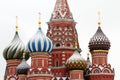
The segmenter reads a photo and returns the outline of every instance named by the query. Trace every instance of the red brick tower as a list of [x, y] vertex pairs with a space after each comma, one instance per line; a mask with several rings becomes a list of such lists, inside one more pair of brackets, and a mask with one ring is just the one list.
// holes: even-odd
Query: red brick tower
[[[65, 67], [66, 60], [73, 54], [75, 45], [75, 39], [79, 39], [78, 38], [77, 32], [75, 27], [76, 23], [73, 18], [72, 13], [71, 13], [68, 5], [67, 0], [57, 0], [55, 6], [53, 13], [52, 13], [50, 21], [48, 23], [48, 27], [47, 36], [52, 40], [53, 44], [53, 49], [50, 56], [49, 57], [49, 66], [51, 66], [53, 75], [57, 77], [64, 76], [62, 77], [68, 76], [69, 73], [68, 72], [66, 68]], [[79, 47], [78, 45], [80, 44], [76, 45]], [[80, 49], [79, 50], [80, 52]]]
[[[18, 77], [17, 73], [16, 68], [20, 63], [21, 62], [23, 53], [26, 51], [25, 46], [19, 37], [18, 31], [17, 18], [16, 21], [16, 30], [14, 38], [10, 44], [4, 49], [3, 54], [4, 57], [7, 63], [6, 68], [5, 77], [4, 75], [4, 80], [17, 80], [18, 78]], [[27, 53], [25, 57], [26, 61], [29, 57], [29, 54]]]
[[42, 31], [41, 26], [40, 27], [41, 22], [39, 20], [39, 27], [37, 33], [32, 37], [28, 43], [27, 48], [28, 46], [28, 49], [31, 54], [31, 68], [29, 69], [27, 77], [28, 77], [28, 80], [39, 80], [37, 79], [42, 80], [52, 80], [53, 75], [51, 74], [51, 70], [48, 65], [48, 63], [49, 53], [51, 52], [53, 45], [52, 46], [52, 41], [47, 37], [46, 37]]
[[92, 64], [93, 65], [89, 66], [90, 67], [86, 69], [86, 73], [85, 77], [86, 75], [86, 80], [114, 80], [114, 69], [112, 69], [110, 64], [108, 64], [107, 58], [109, 49], [110, 47], [110, 42], [106, 36], [103, 32], [100, 26], [100, 20], [98, 23], [98, 27], [97, 31], [94, 36], [90, 39], [89, 46], [90, 51], [92, 56]]

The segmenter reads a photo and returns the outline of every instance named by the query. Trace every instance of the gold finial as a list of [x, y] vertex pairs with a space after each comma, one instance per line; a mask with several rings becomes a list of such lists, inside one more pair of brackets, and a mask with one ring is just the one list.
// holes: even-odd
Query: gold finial
[[89, 59], [89, 55], [90, 55], [88, 52], [87, 56]]
[[40, 18], [41, 13], [39, 12], [38, 24], [39, 29], [41, 27], [41, 23]]
[[100, 19], [100, 10], [98, 13], [98, 26], [99, 28], [101, 24]]
[[16, 32], [18, 32], [18, 16], [16, 16]]
[[76, 40], [75, 43], [75, 48], [78, 48], [78, 44]]
[[25, 59], [25, 57], [26, 53], [23, 53], [23, 59]]

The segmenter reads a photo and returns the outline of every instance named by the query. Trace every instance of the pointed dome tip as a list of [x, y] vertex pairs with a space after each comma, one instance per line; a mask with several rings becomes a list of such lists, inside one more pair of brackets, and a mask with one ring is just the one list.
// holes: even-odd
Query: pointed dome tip
[[100, 27], [101, 26], [101, 22], [99, 20], [98, 22], [98, 27]]
[[40, 19], [41, 13], [39, 11], [38, 16], [39, 14], [38, 21], [38, 27], [40, 30], [41, 26], [41, 22]]
[[16, 16], [16, 33], [18, 33], [18, 16]]
[[101, 25], [100, 15], [100, 11], [98, 11], [98, 27], [102, 26]]

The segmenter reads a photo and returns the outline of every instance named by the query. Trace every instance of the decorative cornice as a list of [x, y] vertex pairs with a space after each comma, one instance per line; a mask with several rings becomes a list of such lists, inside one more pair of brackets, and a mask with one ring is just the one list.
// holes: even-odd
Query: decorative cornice
[[63, 65], [64, 66], [57, 66], [59, 67], [51, 66], [51, 69], [65, 69], [67, 68]]
[[31, 55], [35, 54], [36, 55], [44, 54], [48, 54], [48, 52], [35, 52], [31, 53]]
[[18, 74], [18, 76], [22, 76], [23, 77], [28, 75], [25, 74]]
[[[86, 76], [95, 75], [100, 75], [98, 76], [103, 75], [113, 75], [114, 76], [115, 75], [114, 70], [114, 68], [112, 69], [110, 64], [98, 65], [92, 64], [94, 65], [88, 66], [90, 67], [86, 69], [85, 73], [86, 71], [85, 75], [86, 73]], [[96, 71], [97, 71], [97, 72], [96, 73]], [[106, 73], [106, 71], [107, 71], [107, 72]]]
[[6, 60], [6, 62], [13, 62], [20, 61], [22, 60], [16, 59], [12, 59], [10, 60]]
[[108, 50], [93, 50], [92, 53], [101, 52], [108, 52]]
[[49, 77], [47, 76], [52, 77], [54, 76], [51, 74], [29, 74], [31, 75], [27, 75], [27, 77], [43, 77], [41, 76]]
[[97, 76], [104, 75], [114, 75], [114, 73], [91, 73], [88, 75], [97, 75], [95, 76], [99, 75]]
[[76, 50], [72, 47], [53, 47], [53, 51], [58, 50], [63, 50], [67, 51], [68, 50], [72, 51]]
[[71, 70], [70, 72], [76, 71], [77, 72], [83, 72], [83, 70]]
[[57, 24], [59, 23], [57, 22], [62, 23], [64, 23], [62, 22], [70, 24], [73, 23], [76, 25], [78, 23], [73, 20], [67, 20], [63, 19], [65, 20], [53, 20], [46, 23], [49, 24], [54, 24], [52, 23]]

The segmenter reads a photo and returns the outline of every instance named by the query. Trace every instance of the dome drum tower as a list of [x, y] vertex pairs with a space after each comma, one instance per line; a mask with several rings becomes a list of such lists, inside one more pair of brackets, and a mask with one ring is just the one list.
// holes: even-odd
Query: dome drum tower
[[29, 54], [26, 49], [25, 46], [19, 36], [18, 32], [18, 28], [17, 17], [16, 18], [16, 30], [15, 35], [11, 43], [4, 49], [3, 54], [4, 57], [7, 63], [5, 75], [4, 79], [7, 80], [17, 80], [18, 79], [18, 75], [16, 69], [16, 68], [20, 63], [22, 60], [22, 56], [24, 52], [27, 52], [25, 56], [25, 59], [28, 60], [29, 56]]
[[6, 63], [7, 61], [6, 71], [5, 78], [3, 79], [7, 80], [11, 80], [13, 78], [16, 80], [18, 79], [16, 68], [19, 64], [20, 64], [21, 60], [15, 59], [11, 60], [7, 60]]
[[[48, 23], [48, 27], [47, 36], [52, 40], [53, 44], [53, 49], [50, 55], [49, 60], [49, 66], [51, 66], [52, 70], [52, 74], [53, 72], [54, 76], [59, 77], [63, 76], [64, 77], [69, 75], [68, 69], [66, 69], [65, 64], [68, 58], [73, 54], [75, 45], [75, 40], [76, 38], [78, 42], [78, 37], [77, 32], [75, 27], [76, 23], [73, 18], [72, 13], [70, 11], [69, 6], [67, 0], [57, 0], [55, 6], [55, 7], [52, 14], [49, 22]], [[79, 43], [78, 46], [79, 48]]]
[[49, 54], [52, 50], [53, 46], [52, 41], [47, 37], [46, 37], [42, 31], [41, 26], [41, 22], [39, 21], [38, 23], [39, 27], [37, 33], [33, 36], [35, 37], [32, 37], [28, 43], [27, 48], [28, 46], [28, 49], [31, 54], [30, 57], [31, 55], [31, 67], [28, 72], [28, 80], [39, 80], [37, 79], [44, 80], [52, 80], [53, 75], [51, 73], [51, 69], [50, 69], [48, 64]]
[[85, 74], [86, 72], [85, 78], [86, 76], [86, 80], [97, 80], [95, 79], [100, 80], [114, 80], [114, 69], [112, 69], [110, 63], [109, 65], [107, 59], [109, 48], [110, 50], [110, 42], [109, 40], [103, 32], [100, 26], [100, 20], [98, 23], [98, 28], [96, 32], [92, 38], [91, 38], [89, 43], [89, 47], [92, 57], [92, 65], [91, 65], [86, 69]]

